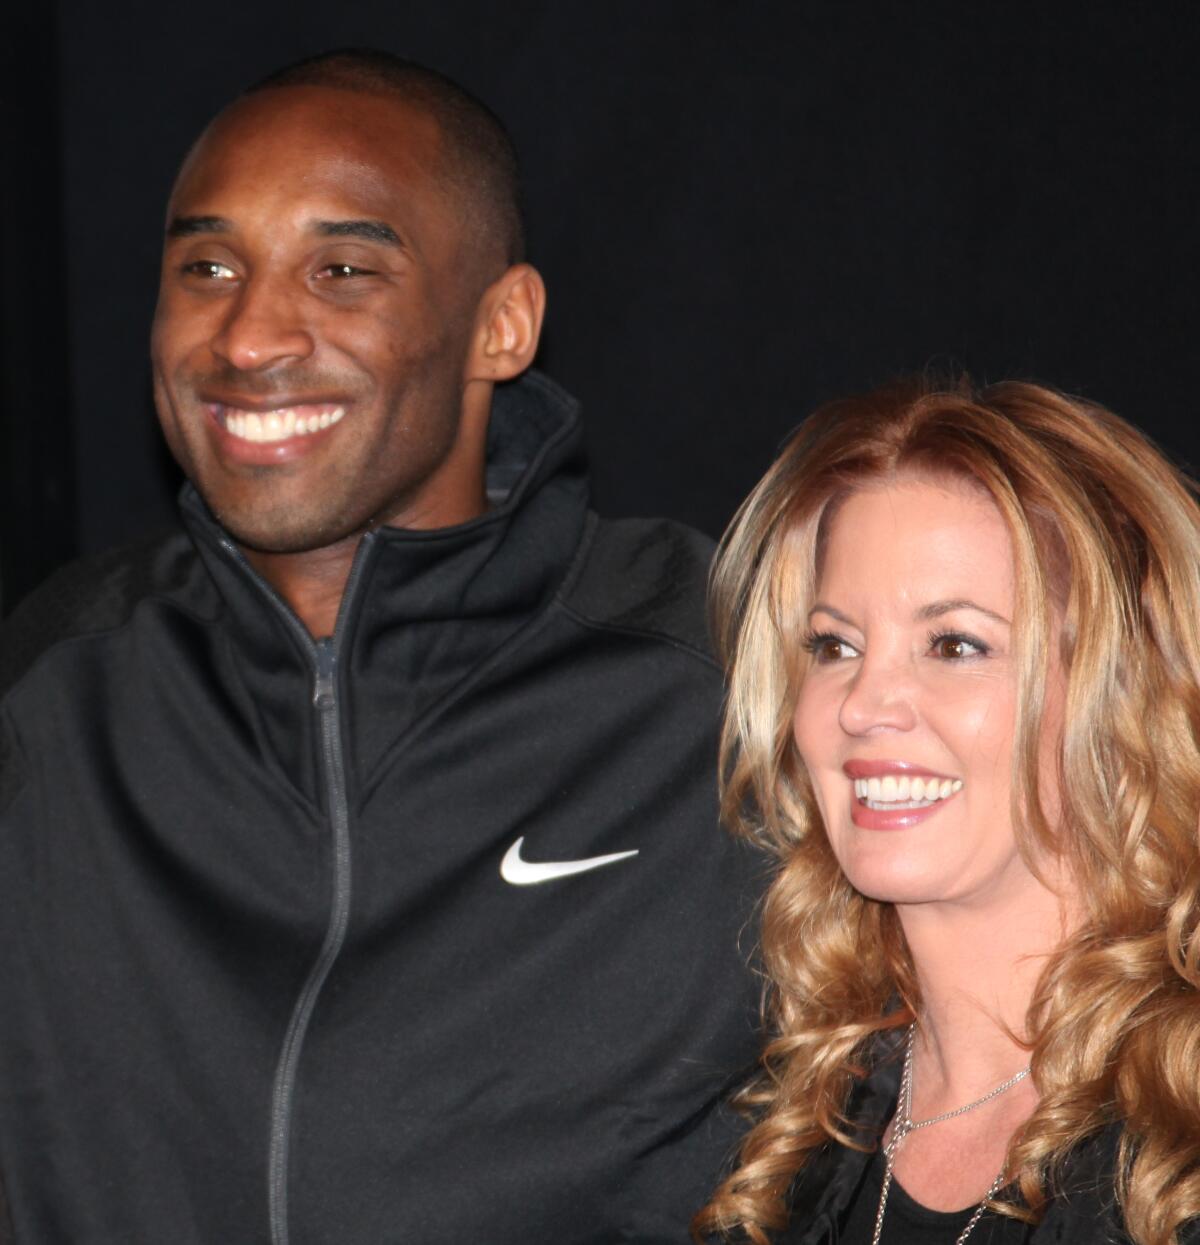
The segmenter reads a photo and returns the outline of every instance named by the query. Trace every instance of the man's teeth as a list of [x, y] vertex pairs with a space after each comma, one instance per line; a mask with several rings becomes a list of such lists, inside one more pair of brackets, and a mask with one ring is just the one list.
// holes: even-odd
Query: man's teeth
[[224, 425], [227, 431], [237, 438], [259, 443], [283, 441], [292, 437], [306, 435], [325, 429], [340, 421], [345, 413], [344, 407], [339, 406], [329, 410], [309, 413], [303, 408], [282, 408], [265, 412], [242, 411], [227, 407], [224, 413]]
[[854, 779], [854, 795], [871, 809], [921, 808], [945, 799], [963, 788], [963, 780], [914, 777], [907, 775], [897, 776], [887, 775], [881, 778]]

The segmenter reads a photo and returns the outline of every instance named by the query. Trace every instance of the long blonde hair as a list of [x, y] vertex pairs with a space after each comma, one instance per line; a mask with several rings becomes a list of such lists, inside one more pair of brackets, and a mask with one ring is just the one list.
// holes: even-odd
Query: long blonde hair
[[[1015, 643], [1020, 680], [1012, 807], [1026, 860], [1048, 851], [1069, 867], [1087, 906], [1082, 927], [1052, 954], [1027, 1013], [1039, 1107], [1011, 1143], [1008, 1161], [1031, 1219], [1039, 1216], [1073, 1146], [1114, 1120], [1124, 1124], [1115, 1180], [1126, 1230], [1139, 1245], [1170, 1245], [1179, 1224], [1200, 1213], [1200, 509], [1189, 484], [1138, 431], [1103, 409], [1032, 384], [1009, 382], [975, 391], [966, 379], [939, 387], [920, 379], [826, 406], [808, 419], [738, 512], [722, 543], [713, 575], [714, 626], [730, 680], [722, 744], [723, 813], [733, 831], [764, 844], [780, 862], [764, 905], [762, 935], [771, 1031], [759, 1081], [742, 1096], [757, 1121], [740, 1146], [738, 1165], [694, 1222], [696, 1233], [740, 1234], [759, 1245], [787, 1221], [786, 1196], [796, 1174], [831, 1137], [849, 1145], [846, 1099], [879, 1032], [909, 1023], [919, 1007], [918, 985], [895, 910], [854, 891], [833, 858], [791, 731], [791, 715], [806, 662], [801, 642], [830, 505], [863, 483], [907, 470], [966, 478], [987, 490], [1009, 528], [1017, 571]], [[1053, 613], [1061, 617], [1061, 657], [1067, 685], [1065, 723], [1057, 758], [1061, 809], [1049, 820], [1039, 799], [1038, 738]]]

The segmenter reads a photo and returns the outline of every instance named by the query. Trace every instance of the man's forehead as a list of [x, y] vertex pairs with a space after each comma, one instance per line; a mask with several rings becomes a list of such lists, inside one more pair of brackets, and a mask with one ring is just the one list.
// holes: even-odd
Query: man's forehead
[[240, 124], [293, 126], [299, 129], [333, 127], [345, 130], [359, 129], [399, 131], [425, 141], [438, 142], [439, 125], [431, 110], [412, 97], [393, 90], [370, 90], [318, 85], [294, 85], [260, 89], [236, 99], [215, 117], [208, 129]]
[[415, 179], [441, 178], [445, 171], [445, 145], [439, 124], [428, 111], [394, 93], [354, 91], [327, 87], [299, 86], [264, 89], [237, 100], [216, 117], [189, 152], [176, 181], [175, 195], [184, 187], [242, 173], [253, 176], [266, 155], [274, 166], [285, 165], [297, 188], [318, 169], [337, 170], [336, 176], [352, 176], [355, 183], [374, 183], [383, 192], [391, 182], [409, 183]]

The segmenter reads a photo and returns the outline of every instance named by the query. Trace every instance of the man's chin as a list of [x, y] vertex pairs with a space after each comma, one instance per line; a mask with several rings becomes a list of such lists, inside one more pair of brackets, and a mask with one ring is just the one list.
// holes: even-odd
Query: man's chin
[[343, 544], [356, 534], [353, 524], [346, 525], [314, 515], [298, 515], [292, 510], [282, 513], [262, 513], [246, 514], [234, 509], [223, 509], [209, 504], [215, 519], [240, 547], [248, 552], [269, 556], [295, 555], [314, 553]]

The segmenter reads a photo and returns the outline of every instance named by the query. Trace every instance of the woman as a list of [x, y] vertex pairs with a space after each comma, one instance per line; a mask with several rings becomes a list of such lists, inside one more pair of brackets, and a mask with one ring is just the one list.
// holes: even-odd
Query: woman
[[731, 683], [723, 747], [724, 812], [738, 833], [767, 844], [780, 860], [762, 918], [773, 1032], [760, 1083], [743, 1096], [757, 1117], [731, 1174], [695, 1222], [695, 1231], [762, 1243], [1130, 1241], [1150, 1245], [1193, 1239], [1200, 1191], [1200, 511], [1186, 482], [1139, 433], [1110, 413], [1031, 384], [1005, 383], [975, 392], [966, 381], [941, 389], [915, 381], [826, 407], [808, 420], [741, 509], [723, 543], [714, 577], [716, 621]]

